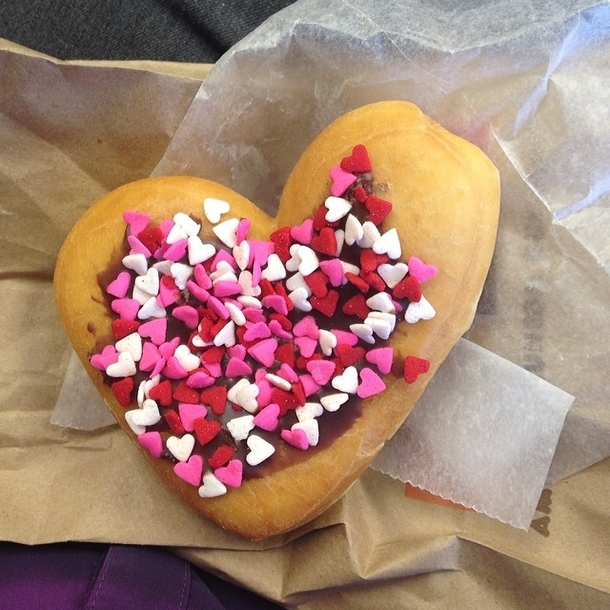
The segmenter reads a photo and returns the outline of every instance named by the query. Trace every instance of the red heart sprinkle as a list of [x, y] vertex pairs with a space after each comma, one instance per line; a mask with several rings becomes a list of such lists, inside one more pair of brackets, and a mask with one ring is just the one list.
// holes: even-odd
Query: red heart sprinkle
[[113, 335], [116, 340], [119, 340], [136, 331], [140, 325], [140, 322], [133, 320], [129, 320], [117, 319], [112, 322], [111, 327]]
[[293, 326], [292, 322], [284, 315], [277, 312], [272, 312], [268, 315], [270, 320], [275, 320], [279, 323], [283, 330], [289, 332], [292, 330]]
[[173, 410], [168, 410], [163, 416], [172, 433], [178, 436], [184, 435], [185, 430], [181, 420], [177, 412]]
[[131, 406], [131, 393], [134, 387], [134, 382], [132, 377], [126, 377], [111, 384], [111, 388], [115, 397], [121, 406], [126, 407]]
[[274, 246], [274, 250], [284, 264], [291, 258], [290, 251], [289, 252], [292, 241], [290, 234], [290, 227], [283, 227], [271, 233], [270, 239]]
[[360, 265], [362, 270], [367, 271], [375, 271], [380, 265], [388, 262], [390, 257], [386, 254], [378, 254], [374, 252], [372, 248], [366, 248], [361, 251], [360, 258]]
[[328, 278], [325, 273], [320, 270], [317, 270], [312, 273], [304, 277], [305, 280], [311, 289], [314, 295], [319, 298], [324, 298], [328, 293]]
[[372, 171], [372, 166], [368, 152], [365, 146], [361, 144], [357, 144], [353, 149], [351, 156], [343, 158], [340, 165], [343, 170], [354, 173], [364, 173]]
[[368, 283], [358, 275], [351, 272], [345, 272], [345, 278], [348, 282], [354, 286], [362, 293], [367, 293], [370, 287]]
[[181, 381], [176, 387], [173, 392], [173, 397], [175, 401], [181, 402], [195, 404], [199, 401], [199, 392], [195, 389], [188, 387], [185, 381]]
[[342, 312], [346, 314], [346, 315], [355, 316], [364, 321], [370, 312], [370, 310], [366, 303], [366, 299], [362, 293], [358, 293], [343, 304], [342, 308]]
[[209, 466], [213, 469], [219, 468], [223, 466], [229, 462], [232, 458], [235, 453], [235, 449], [230, 446], [226, 445], [222, 445], [216, 449], [213, 454], [208, 461]]
[[154, 400], [158, 402], [163, 406], [167, 407], [171, 405], [172, 401], [172, 396], [173, 390], [171, 382], [169, 380], [165, 380], [152, 387], [149, 391], [149, 397]]
[[161, 229], [158, 227], [150, 227], [145, 229], [137, 234], [137, 237], [142, 244], [151, 252], [155, 251], [162, 245], [163, 235]]
[[279, 345], [276, 351], [275, 355], [277, 360], [283, 364], [286, 364], [292, 368], [294, 368], [295, 362], [295, 347], [292, 342], [288, 342]]
[[210, 407], [214, 414], [219, 415], [223, 414], [226, 406], [228, 389], [224, 386], [215, 386], [203, 390], [200, 394], [200, 400], [202, 404]]
[[395, 286], [392, 292], [393, 296], [398, 299], [406, 298], [411, 302], [419, 302], [422, 295], [421, 286], [417, 279], [413, 276], [408, 275]]
[[278, 388], [273, 388], [271, 395], [271, 403], [277, 404], [280, 408], [280, 417], [282, 417], [290, 410], [294, 409], [300, 405], [299, 399], [295, 395], [294, 393]]
[[361, 271], [361, 277], [375, 290], [379, 292], [383, 292], [386, 286], [384, 280], [374, 271]]
[[310, 303], [313, 308], [330, 318], [334, 315], [339, 299], [339, 293], [335, 290], [330, 290], [325, 298], [319, 298], [313, 295], [310, 299]]
[[365, 357], [366, 351], [363, 347], [354, 347], [343, 344], [335, 346], [335, 352], [339, 358], [341, 363], [345, 367], [347, 367], [355, 364]]
[[429, 361], [415, 356], [407, 356], [404, 365], [404, 378], [407, 383], [414, 383], [419, 375], [427, 373], [430, 367]]
[[365, 200], [364, 204], [369, 213], [367, 220], [369, 220], [378, 226], [382, 223], [392, 210], [392, 204], [388, 201], [384, 200], [373, 195], [369, 195]]
[[224, 347], [213, 346], [206, 349], [201, 355], [201, 360], [206, 363], [213, 363], [221, 361], [225, 352]]
[[356, 200], [360, 203], [364, 203], [368, 195], [364, 187], [360, 185], [361, 186], [357, 186], [354, 190], [354, 196]]
[[337, 242], [334, 230], [330, 227], [327, 226], [320, 229], [319, 234], [313, 237], [311, 241], [311, 247], [316, 251], [329, 256], [335, 256], [337, 253]]
[[322, 228], [336, 226], [339, 222], [331, 223], [326, 220], [326, 214], [329, 210], [323, 205], [318, 208], [315, 214], [313, 220], [313, 229], [316, 231], [320, 231]]
[[220, 432], [222, 428], [221, 423], [215, 420], [210, 420], [202, 418], [198, 418], [194, 420], [193, 425], [196, 438], [200, 444], [205, 445], [213, 440]]
[[299, 405], [303, 406], [306, 402], [306, 395], [301, 380], [293, 384], [292, 389], [294, 395]]

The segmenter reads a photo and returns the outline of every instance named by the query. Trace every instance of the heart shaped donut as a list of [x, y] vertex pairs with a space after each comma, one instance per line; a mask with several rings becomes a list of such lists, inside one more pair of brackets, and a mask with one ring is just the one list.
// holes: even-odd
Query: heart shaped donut
[[493, 253], [499, 213], [498, 170], [478, 148], [443, 129], [409, 102], [380, 102], [349, 112], [327, 127], [304, 152], [287, 181], [275, 219], [232, 190], [201, 178], [173, 176], [144, 179], [113, 190], [88, 210], [69, 233], [58, 257], [54, 282], [57, 308], [74, 348], [119, 424], [140, 448], [163, 481], [195, 509], [225, 528], [253, 540], [290, 531], [319, 515], [347, 490], [405, 419], [441, 362], [471, 323]]

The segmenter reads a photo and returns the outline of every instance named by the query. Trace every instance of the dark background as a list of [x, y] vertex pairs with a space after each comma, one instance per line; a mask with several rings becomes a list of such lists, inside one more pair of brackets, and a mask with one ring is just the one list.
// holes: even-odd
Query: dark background
[[295, 0], [21, 0], [0, 0], [0, 37], [60, 59], [105, 60], [152, 60], [206, 63], [214, 62], [227, 50], [271, 15], [294, 2]]

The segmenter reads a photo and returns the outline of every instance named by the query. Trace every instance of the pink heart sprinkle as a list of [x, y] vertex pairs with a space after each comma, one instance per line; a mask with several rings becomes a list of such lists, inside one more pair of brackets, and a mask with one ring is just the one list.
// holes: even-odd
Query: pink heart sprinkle
[[149, 372], [153, 370], [161, 357], [157, 346], [151, 342], [143, 342], [142, 350], [142, 354], [141, 358], [139, 362], [139, 369], [142, 371]]
[[252, 307], [245, 307], [242, 311], [247, 320], [254, 323], [259, 322], [264, 322], [265, 320], [264, 312], [260, 308]]
[[169, 379], [176, 380], [185, 378], [189, 375], [176, 357], [172, 355], [167, 361], [162, 373], [164, 375]]
[[281, 434], [281, 438], [288, 443], [293, 446], [299, 449], [304, 450], [309, 449], [309, 444], [306, 433], [302, 430], [298, 428], [294, 430], [282, 430]]
[[209, 293], [197, 283], [191, 280], [188, 280], [186, 286], [192, 296], [203, 303], [207, 303], [210, 297]]
[[117, 362], [118, 360], [118, 353], [113, 345], [108, 345], [103, 348], [102, 353], [93, 355], [90, 360], [92, 366], [93, 366], [97, 369], [105, 371], [108, 366]]
[[230, 317], [230, 313], [226, 306], [216, 297], [210, 296], [207, 302], [208, 307], [221, 318], [224, 320], [228, 320]]
[[239, 244], [246, 239], [252, 222], [248, 219], [242, 218], [239, 223], [236, 232], [236, 240], [237, 244]]
[[258, 240], [251, 240], [249, 241], [251, 256], [255, 264], [258, 263], [261, 267], [266, 264], [270, 254], [274, 252], [275, 247], [273, 242]]
[[130, 254], [143, 254], [147, 259], [153, 255], [147, 247], [134, 235], [130, 235], [126, 238], [130, 247]]
[[382, 347], [367, 351], [365, 357], [368, 362], [376, 365], [382, 374], [387, 374], [391, 371], [393, 363], [393, 349], [390, 347]]
[[288, 311], [286, 300], [280, 295], [268, 295], [263, 298], [261, 302], [264, 307], [272, 309], [278, 313], [283, 315], [287, 315]]
[[308, 337], [316, 341], [319, 339], [320, 335], [319, 329], [317, 325], [314, 317], [309, 315], [304, 317], [295, 324], [293, 328], [293, 333], [295, 337]]
[[371, 369], [365, 366], [360, 372], [360, 376], [361, 382], [358, 386], [357, 391], [357, 395], [361, 398], [366, 398], [379, 393], [385, 390], [386, 386], [382, 379]]
[[269, 338], [260, 341], [248, 348], [248, 352], [253, 358], [266, 367], [271, 367], [275, 360], [275, 353], [279, 344], [275, 338]]
[[159, 293], [157, 297], [157, 302], [159, 306], [164, 308], [175, 303], [177, 300], [180, 293], [178, 289], [175, 285], [171, 286], [165, 282], [161, 280], [159, 287]]
[[422, 260], [415, 256], [409, 257], [408, 263], [409, 273], [417, 279], [420, 284], [432, 278], [437, 274], [438, 270], [434, 265], [429, 264], [425, 264]]
[[158, 318], [141, 324], [138, 328], [138, 334], [143, 338], [148, 338], [156, 345], [161, 345], [165, 341], [167, 330], [167, 318]]
[[186, 381], [186, 385], [191, 388], [196, 389], [202, 389], [213, 386], [215, 382], [215, 377], [203, 371], [196, 371], [189, 375]]
[[187, 250], [188, 243], [188, 239], [181, 239], [170, 245], [165, 251], [164, 254], [164, 258], [171, 261], [176, 262], [180, 261], [185, 255]]
[[313, 235], [313, 219], [309, 218], [300, 223], [302, 225], [295, 226], [290, 228], [290, 236], [296, 241], [302, 244], [309, 245], [311, 242]]
[[196, 282], [198, 286], [206, 290], [212, 289], [212, 281], [203, 265], [197, 264], [194, 268], [193, 274]]
[[212, 271], [215, 271], [220, 262], [226, 262], [231, 266], [233, 270], [237, 270], [237, 265], [233, 256], [227, 251], [223, 249], [219, 249], [213, 259], [210, 267]]
[[342, 284], [344, 276], [344, 271], [343, 266], [338, 258], [334, 258], [332, 259], [320, 261], [319, 266], [323, 273], [328, 277], [330, 282], [333, 287], [337, 287]]
[[214, 296], [219, 297], [227, 297], [241, 294], [242, 290], [242, 286], [236, 281], [220, 280], [214, 285], [213, 292]]
[[194, 430], [194, 421], [198, 419], [204, 419], [207, 415], [208, 411], [206, 407], [200, 404], [182, 403], [178, 403], [178, 411], [180, 419], [185, 431], [190, 432]]
[[131, 285], [131, 277], [130, 272], [124, 271], [119, 273], [117, 277], [110, 283], [106, 290], [106, 292], [112, 296], [122, 299], [124, 299]]
[[265, 339], [270, 337], [272, 333], [268, 325], [263, 322], [257, 322], [248, 327], [243, 337], [246, 342], [254, 341], [260, 339]]
[[292, 383], [296, 383], [299, 378], [297, 374], [291, 366], [283, 362], [278, 371], [278, 375], [283, 378]]
[[316, 340], [309, 337], [304, 336], [295, 338], [294, 342], [299, 349], [300, 353], [303, 357], [308, 358], [312, 356], [318, 344]]
[[254, 417], [253, 421], [254, 425], [264, 430], [271, 432], [277, 429], [279, 422], [280, 406], [274, 402], [265, 407]]
[[290, 340], [294, 337], [292, 334], [284, 329], [278, 320], [273, 319], [269, 321], [268, 326], [273, 335], [285, 340]]
[[308, 374], [299, 375], [299, 379], [303, 387], [304, 394], [308, 397], [313, 395], [317, 393], [321, 389], [320, 385], [316, 383], [312, 376]]
[[220, 362], [215, 362], [211, 363], [206, 363], [205, 367], [209, 375], [217, 379], [222, 376], [222, 368]]
[[315, 382], [321, 386], [325, 386], [333, 376], [336, 366], [334, 362], [327, 360], [318, 359], [307, 362], [306, 367], [311, 374]]
[[233, 459], [225, 466], [217, 468], [214, 472], [214, 474], [219, 481], [230, 487], [236, 488], [241, 486], [243, 473], [243, 464], [241, 460], [237, 459]]
[[172, 357], [176, 349], [180, 342], [180, 337], [176, 337], [170, 341], [162, 343], [159, 347], [159, 352], [161, 356], [167, 360]]
[[203, 466], [204, 464], [203, 459], [200, 455], [194, 454], [185, 462], [179, 462], [175, 464], [174, 471], [177, 476], [186, 482], [194, 486], [199, 486], [202, 481]]
[[355, 175], [344, 170], [339, 166], [332, 166], [329, 173], [332, 180], [331, 190], [331, 195], [338, 197], [344, 194], [347, 190], [357, 179]]
[[252, 374], [252, 370], [248, 363], [236, 357], [232, 357], [227, 364], [225, 371], [225, 375], [228, 377], [243, 377]]
[[351, 332], [347, 331], [337, 330], [339, 329], [334, 329], [330, 331], [337, 337], [337, 345], [342, 345], [355, 346], [358, 342], [359, 338]]
[[197, 310], [191, 306], [185, 305], [184, 306], [180, 306], [173, 308], [172, 314], [175, 318], [183, 322], [188, 328], [192, 330], [197, 328], [199, 322], [199, 318]]
[[259, 286], [261, 279], [261, 266], [259, 262], [255, 260], [252, 266], [252, 287], [256, 287]]
[[[262, 408], [270, 404], [273, 388], [269, 381], [264, 378], [264, 375], [263, 378], [258, 378], [255, 382], [259, 390], [258, 396], [256, 397], [256, 401], [259, 407]], [[266, 371], [259, 369], [263, 374], [266, 374]]]
[[150, 221], [150, 216], [138, 212], [128, 211], [123, 213], [122, 217], [125, 222], [129, 227], [129, 233], [133, 235], [137, 235], [145, 229], [148, 225]]
[[120, 316], [121, 319], [126, 320], [135, 320], [141, 304], [135, 299], [119, 298], [113, 300], [111, 304], [111, 309]]
[[246, 358], [247, 351], [244, 345], [240, 344], [236, 344], [227, 348], [227, 353], [230, 357], [234, 357], [243, 360]]
[[155, 431], [151, 431], [138, 435], [138, 441], [141, 446], [148, 450], [153, 457], [158, 458], [162, 455], [163, 449], [163, 443], [162, 438], [159, 432]]

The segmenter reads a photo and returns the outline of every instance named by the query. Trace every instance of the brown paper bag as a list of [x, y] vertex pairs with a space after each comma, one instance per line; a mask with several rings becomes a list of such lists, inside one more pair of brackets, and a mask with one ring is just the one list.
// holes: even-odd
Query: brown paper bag
[[51, 282], [55, 255], [69, 227], [95, 199], [118, 184], [150, 174], [199, 87], [199, 80], [170, 74], [176, 66], [116, 64], [110, 66], [59, 63], [4, 43], [0, 47], [0, 71], [4, 82], [0, 99], [0, 131], [3, 145], [0, 154], [0, 274], [3, 296], [0, 324], [3, 348], [0, 354], [0, 489], [2, 493], [0, 538], [28, 544], [73, 540], [162, 545], [221, 576], [290, 607], [312, 609], [501, 607], [508, 608], [609, 607], [610, 599], [609, 509], [610, 461], [606, 460], [546, 490], [529, 533], [473, 513], [404, 496], [404, 485], [370, 469], [339, 502], [316, 521], [287, 536], [255, 544], [236, 538], [191, 512], [156, 480], [131, 442], [112, 426], [92, 433], [51, 426], [49, 417], [60, 387], [70, 350], [53, 308]]

